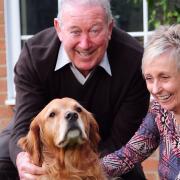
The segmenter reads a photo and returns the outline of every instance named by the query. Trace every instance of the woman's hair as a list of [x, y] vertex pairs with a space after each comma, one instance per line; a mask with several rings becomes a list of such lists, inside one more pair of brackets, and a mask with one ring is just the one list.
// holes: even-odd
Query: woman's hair
[[142, 71], [144, 71], [144, 66], [146, 62], [151, 61], [162, 54], [167, 53], [165, 52], [169, 53], [171, 59], [175, 61], [177, 68], [178, 71], [180, 71], [180, 24], [176, 24], [178, 25], [164, 26], [160, 26], [153, 34], [150, 38], [145, 48], [142, 60]]
[[65, 7], [66, 9], [68, 4], [72, 6], [77, 5], [81, 6], [79, 5], [86, 6], [93, 6], [91, 7], [96, 6], [96, 7], [98, 6], [103, 8], [105, 13], [106, 18], [108, 23], [112, 21], [113, 17], [112, 14], [109, 0], [59, 0], [59, 10], [57, 19], [58, 18], [60, 22], [61, 23], [62, 23], [61, 21], [62, 17], [62, 13]]

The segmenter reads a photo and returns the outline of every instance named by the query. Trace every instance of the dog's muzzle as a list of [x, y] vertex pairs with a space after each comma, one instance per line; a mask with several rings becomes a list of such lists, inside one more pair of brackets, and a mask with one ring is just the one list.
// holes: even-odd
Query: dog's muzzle
[[64, 140], [59, 143], [59, 146], [62, 147], [68, 146], [72, 146], [76, 145], [81, 144], [83, 143], [85, 139], [83, 137], [83, 133], [81, 128], [79, 124], [79, 117], [78, 113], [74, 112], [67, 112], [65, 115], [65, 119], [67, 122], [67, 128], [65, 133]]

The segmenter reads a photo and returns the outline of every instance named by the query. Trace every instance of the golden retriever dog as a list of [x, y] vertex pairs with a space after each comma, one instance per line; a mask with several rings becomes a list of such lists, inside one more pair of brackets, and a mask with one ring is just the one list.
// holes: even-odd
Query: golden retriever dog
[[98, 159], [97, 147], [100, 137], [98, 131], [98, 126], [96, 122], [91, 113], [81, 106], [78, 102], [73, 99], [69, 98], [63, 98], [61, 99], [54, 99], [35, 117], [31, 123], [29, 132], [26, 136], [21, 138], [18, 142], [18, 145], [25, 151], [29, 153], [33, 163], [39, 166], [45, 167], [47, 174], [39, 177], [36, 179], [45, 180], [107, 180], [101, 167], [99, 157]]

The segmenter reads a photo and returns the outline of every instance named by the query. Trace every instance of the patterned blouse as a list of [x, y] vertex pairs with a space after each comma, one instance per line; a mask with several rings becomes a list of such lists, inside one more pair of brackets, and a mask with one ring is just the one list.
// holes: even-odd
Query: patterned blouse
[[173, 113], [162, 108], [158, 103], [159, 102], [154, 101], [147, 115], [144, 119], [143, 122], [138, 130], [128, 143], [123, 147], [119, 150], [113, 153], [106, 156], [102, 159], [102, 164], [104, 169], [109, 176], [115, 176], [123, 174], [127, 172], [133, 168], [135, 163], [141, 162], [151, 155], [157, 148], [159, 145], [159, 165], [158, 169], [160, 180], [180, 180], [180, 137], [177, 126], [175, 126], [176, 122]]

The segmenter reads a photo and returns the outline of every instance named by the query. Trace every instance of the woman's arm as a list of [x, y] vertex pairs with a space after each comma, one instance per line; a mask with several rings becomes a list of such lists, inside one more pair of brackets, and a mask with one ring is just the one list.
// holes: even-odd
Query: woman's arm
[[154, 120], [155, 118], [155, 114], [149, 113], [148, 113], [139, 129], [126, 145], [119, 150], [106, 156], [102, 159], [102, 164], [105, 171], [109, 176], [115, 176], [120, 175], [126, 173], [132, 169], [136, 163], [141, 162], [151, 155], [156, 148], [158, 147], [159, 143], [159, 133], [157, 127], [157, 126]]

